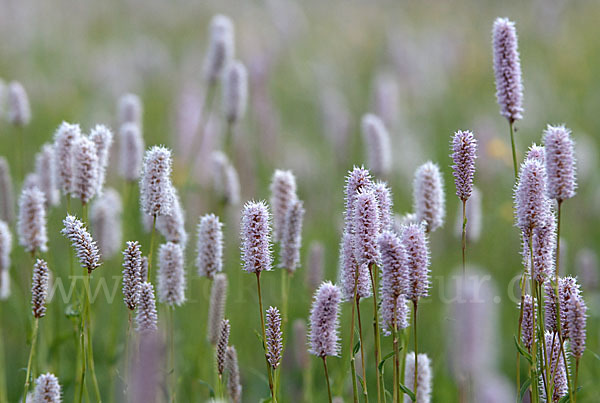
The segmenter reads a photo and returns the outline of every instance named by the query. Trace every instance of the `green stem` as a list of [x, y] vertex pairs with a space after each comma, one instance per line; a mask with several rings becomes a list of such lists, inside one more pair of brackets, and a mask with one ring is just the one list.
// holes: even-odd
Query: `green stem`
[[124, 371], [124, 377], [125, 381], [124, 388], [124, 396], [126, 399], [129, 383], [129, 363], [130, 359], [129, 354], [129, 350], [131, 334], [132, 324], [132, 311], [128, 309], [128, 323], [126, 335], [125, 348], [125, 353], [124, 360], [125, 358]]
[[354, 352], [354, 340], [355, 318], [355, 310], [356, 306], [354, 302], [358, 297], [358, 288], [357, 284], [358, 280], [358, 266], [355, 271], [354, 294], [352, 302], [351, 316], [350, 339], [350, 344], [349, 348], [351, 357], [350, 356], [351, 371], [353, 390], [353, 399], [354, 403], [358, 403], [358, 389], [356, 379], [355, 355]]
[[542, 296], [540, 283], [536, 281], [536, 296], [538, 315], [538, 320], [536, 324], [535, 323], [537, 329], [536, 331], [538, 335], [542, 342], [542, 365], [543, 363], [542, 376], [543, 384], [546, 392], [546, 396], [552, 396], [552, 386], [550, 382], [550, 375], [548, 358], [545, 339], [544, 328], [545, 324], [543, 319], [541, 305], [542, 305], [541, 296]]
[[573, 399], [575, 403], [576, 401], [576, 395], [578, 379], [579, 365], [580, 359], [578, 356], [576, 359], [575, 371], [575, 375], [573, 385]]
[[369, 267], [369, 271], [371, 279], [371, 283], [373, 292], [373, 321], [375, 365], [377, 380], [377, 401], [380, 403], [383, 397], [385, 400], [385, 394], [383, 384], [383, 378], [379, 368], [379, 363], [381, 360], [380, 331], [379, 322], [377, 296], [377, 281], [378, 275], [377, 270], [377, 266], [370, 264]]
[[[406, 359], [408, 350], [409, 339], [409, 330], [403, 328], [402, 333], [402, 345], [403, 343], [402, 352], [402, 360], [400, 368], [400, 381], [405, 382], [406, 363]], [[399, 392], [399, 399], [401, 399], [401, 395]]]
[[394, 370], [393, 399], [394, 403], [400, 403], [400, 395], [398, 391], [398, 386], [400, 382], [400, 367], [399, 369], [400, 362], [398, 342], [398, 331], [396, 322], [395, 318], [396, 318], [395, 306], [394, 309], [394, 324], [392, 332], [393, 339], [394, 359]]
[[91, 289], [90, 285], [91, 279], [91, 273], [87, 272], [87, 276], [84, 277], [87, 297], [86, 300], [86, 305], [85, 309], [87, 322], [85, 327], [86, 331], [87, 347], [87, 357], [90, 374], [92, 380], [97, 403], [102, 401], [98, 383], [96, 375], [95, 368], [93, 352], [93, 348], [91, 322], [91, 316], [90, 299]]
[[515, 144], [514, 137], [514, 130], [513, 126], [514, 122], [510, 121], [509, 122], [511, 143], [512, 153], [513, 164], [515, 177], [516, 179], [518, 176], [518, 166], [517, 161]]
[[360, 348], [361, 357], [362, 365], [363, 387], [363, 395], [366, 403], [368, 400], [367, 381], [366, 374], [366, 364], [364, 356], [364, 341], [362, 333], [362, 328], [360, 310], [359, 301], [360, 303], [360, 298], [356, 298], [357, 315], [359, 332]]
[[263, 313], [262, 294], [261, 292], [260, 277], [261, 272], [256, 272], [257, 284], [257, 291], [258, 295], [259, 305], [261, 324], [263, 349], [264, 353], [267, 370], [269, 385], [273, 403], [276, 403], [276, 399], [274, 391], [272, 374], [270, 365], [268, 361], [266, 343], [266, 334], [264, 317]]
[[174, 310], [172, 306], [167, 306], [167, 315], [169, 339], [169, 369], [171, 382], [171, 386], [170, 401], [175, 403], [176, 399], [176, 383], [175, 360], [174, 333]]
[[27, 370], [26, 375], [24, 387], [23, 399], [25, 399], [29, 390], [30, 381], [31, 373], [31, 369], [34, 353], [35, 355], [35, 349], [37, 341], [38, 328], [39, 324], [39, 318], [34, 318], [34, 324], [32, 332], [32, 340], [30, 352], [27, 366]]
[[463, 277], [465, 276], [466, 266], [466, 228], [467, 224], [466, 207], [466, 200], [462, 200], [462, 216], [463, 220], [462, 227], [462, 244], [461, 242], [462, 250], [462, 259]]
[[[532, 352], [531, 377], [532, 381], [531, 388], [535, 402], [539, 402], [539, 393], [537, 385], [538, 378], [537, 377], [537, 337], [533, 337], [532, 344]], [[537, 293], [535, 285], [535, 281], [533, 277], [533, 260], [532, 237], [532, 230], [529, 233], [529, 245], [531, 264], [530, 262], [531, 291], [534, 298], [537, 298]], [[533, 321], [535, 327], [536, 324], [536, 313], [535, 309], [532, 309]]]
[[417, 326], [417, 312], [418, 304], [416, 300], [412, 302], [414, 307], [413, 321], [414, 343], [414, 354], [415, 358], [414, 371], [414, 385], [413, 383], [414, 390], [413, 390], [415, 397], [415, 401], [418, 401], [417, 381], [418, 377], [418, 349]]
[[330, 384], [327, 366], [326, 360], [326, 356], [323, 356], [322, 358], [323, 362], [325, 375], [328, 393], [328, 395], [329, 403], [332, 403], [332, 397]]

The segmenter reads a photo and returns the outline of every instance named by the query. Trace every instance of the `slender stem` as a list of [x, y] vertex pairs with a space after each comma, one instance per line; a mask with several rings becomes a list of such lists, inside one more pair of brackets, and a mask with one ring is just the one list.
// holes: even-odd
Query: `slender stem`
[[363, 389], [363, 393], [365, 402], [368, 402], [367, 379], [366, 378], [366, 363], [364, 357], [364, 340], [362, 334], [362, 328], [360, 310], [359, 302], [360, 304], [360, 299], [358, 296], [355, 301], [356, 302], [359, 334], [360, 345], [360, 349], [362, 365]]
[[306, 403], [312, 402], [312, 373], [311, 369], [312, 365], [312, 360], [307, 360], [308, 362], [305, 369], [303, 371], [303, 401]]
[[155, 239], [156, 227], [156, 223], [157, 217], [155, 214], [153, 217], [153, 223], [151, 233], [150, 246], [150, 250], [148, 256], [148, 261], [147, 278], [147, 282], [150, 282], [151, 276], [151, 272], [152, 260], [154, 248]]
[[466, 208], [466, 204], [467, 200], [462, 200], [462, 219], [463, 217], [462, 226], [462, 259], [463, 277], [465, 276], [466, 266], [466, 229], [467, 223]]
[[[408, 329], [403, 329], [402, 332], [402, 360], [400, 368], [400, 381], [405, 382], [406, 363], [407, 351], [408, 351], [409, 337], [410, 334]], [[398, 397], [401, 398], [401, 396]]]
[[358, 389], [356, 379], [355, 354], [354, 353], [354, 340], [355, 318], [355, 306], [354, 302], [358, 297], [358, 288], [357, 284], [358, 280], [358, 267], [356, 267], [355, 271], [354, 294], [352, 302], [352, 308], [350, 334], [350, 356], [351, 371], [353, 390], [353, 399], [354, 403], [358, 403]]
[[516, 179], [518, 176], [518, 166], [517, 161], [515, 144], [514, 137], [514, 130], [513, 126], [514, 122], [510, 121], [509, 122], [511, 143], [512, 153], [513, 164], [515, 177]]
[[414, 343], [414, 353], [415, 357], [414, 374], [414, 387], [415, 401], [418, 401], [417, 391], [418, 367], [418, 349], [417, 326], [417, 312], [418, 304], [416, 300], [413, 301], [414, 310], [413, 321]]
[[328, 393], [328, 395], [329, 403], [332, 403], [332, 399], [330, 383], [327, 366], [326, 360], [326, 356], [323, 356], [322, 358], [323, 362], [325, 375]]
[[542, 379], [545, 391], [547, 396], [552, 396], [552, 392], [551, 388], [550, 379], [548, 357], [546, 347], [544, 331], [544, 324], [541, 307], [541, 290], [539, 282], [534, 280], [536, 289], [535, 290], [536, 299], [537, 303], [538, 317], [537, 323], [535, 323], [536, 332], [542, 343], [542, 358], [541, 365]]
[[29, 356], [26, 375], [24, 387], [24, 391], [23, 395], [24, 399], [27, 395], [29, 389], [31, 373], [31, 369], [34, 353], [35, 355], [35, 349], [37, 341], [38, 328], [39, 322], [39, 318], [34, 318], [34, 324], [32, 332], [32, 341]]
[[85, 344], [85, 333], [84, 329], [85, 319], [85, 314], [82, 309], [81, 316], [79, 326], [79, 342], [78, 355], [81, 360], [80, 365], [80, 372], [78, 378], [78, 386], [76, 390], [76, 402], [83, 402], [83, 392], [85, 388], [86, 363]]
[[561, 214], [562, 200], [557, 200], [557, 223], [556, 246], [556, 257], [555, 268], [556, 266], [555, 275], [555, 280], [558, 285], [559, 272], [560, 268], [560, 243], [561, 221]]
[[285, 337], [285, 330], [288, 320], [288, 297], [289, 293], [290, 281], [292, 276], [292, 272], [291, 272], [286, 269], [282, 269], [281, 285], [282, 291], [282, 333]]
[[176, 383], [175, 360], [174, 333], [174, 310], [172, 306], [167, 306], [168, 323], [169, 351], [169, 369], [170, 373], [171, 385], [170, 401], [175, 403], [176, 399]]
[[102, 401], [98, 383], [95, 371], [94, 359], [93, 354], [92, 332], [91, 327], [91, 319], [90, 296], [91, 290], [90, 286], [91, 278], [91, 273], [88, 272], [87, 276], [84, 277], [87, 297], [86, 300], [86, 309], [85, 307], [87, 322], [85, 328], [86, 328], [87, 348], [87, 357], [90, 374], [92, 380], [97, 403]]
[[[520, 309], [518, 325], [517, 340], [521, 340], [522, 325], [523, 317], [524, 293], [525, 271], [521, 277], [520, 284], [520, 291], [521, 295], [520, 300]], [[516, 376], [517, 392], [518, 396], [521, 388], [520, 381], [520, 353], [517, 349], [516, 356]]]
[[379, 322], [377, 296], [377, 281], [378, 275], [377, 270], [377, 266], [370, 264], [369, 269], [373, 294], [373, 321], [375, 365], [377, 380], [377, 401], [380, 403], [384, 394], [382, 383], [383, 383], [383, 378], [379, 369], [380, 355], [381, 355]]
[[124, 390], [124, 396], [127, 397], [128, 384], [129, 378], [129, 363], [130, 359], [129, 354], [129, 350], [131, 334], [132, 324], [132, 311], [128, 308], [128, 323], [126, 335], [125, 348], [125, 352], [124, 377], [125, 381]]
[[398, 386], [400, 382], [400, 372], [399, 363], [400, 359], [399, 355], [398, 338], [398, 331], [396, 322], [395, 318], [396, 318], [395, 306], [394, 309], [394, 323], [392, 332], [393, 334], [394, 363], [394, 374], [393, 395], [393, 399], [394, 403], [400, 403], [400, 395], [398, 390]]
[[269, 386], [273, 401], [273, 402], [277, 402], [274, 394], [273, 381], [271, 370], [271, 367], [268, 361], [266, 345], [266, 334], [264, 317], [263, 312], [262, 296], [261, 293], [260, 276], [261, 272], [256, 272], [257, 284], [257, 289], [259, 304], [260, 315], [262, 332], [262, 339], [264, 353], [268, 376]]
[[[538, 388], [534, 385], [533, 380], [537, 380], [537, 337], [533, 337], [532, 344], [532, 356], [531, 373], [532, 384], [531, 388], [535, 399], [534, 401], [539, 401], [539, 394]], [[537, 290], [535, 286], [533, 275], [533, 260], [532, 237], [532, 233], [530, 230], [529, 235], [529, 245], [531, 264], [530, 262], [531, 280], [531, 291], [534, 298], [537, 298]], [[532, 309], [534, 328], [535, 330], [536, 318], [536, 313], [535, 309]]]
[[573, 385], [573, 399], [575, 403], [576, 401], [576, 395], [578, 379], [579, 366], [580, 358], [578, 357], [576, 357], [575, 373]]

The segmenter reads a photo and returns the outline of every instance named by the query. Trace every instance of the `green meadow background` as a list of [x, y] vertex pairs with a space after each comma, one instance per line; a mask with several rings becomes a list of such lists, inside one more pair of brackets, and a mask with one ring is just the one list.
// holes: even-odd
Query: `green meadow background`
[[[198, 216], [217, 210], [211, 198], [210, 150], [219, 146], [220, 100], [215, 101], [210, 128], [199, 152], [190, 156], [189, 139], [197, 134], [203, 58], [207, 45], [208, 20], [217, 12], [231, 16], [236, 28], [236, 55], [248, 68], [251, 80], [248, 112], [236, 131], [234, 163], [240, 174], [242, 201], [269, 198], [269, 184], [274, 168], [292, 169], [297, 177], [299, 196], [306, 204], [301, 267], [293, 277], [289, 301], [290, 322], [308, 317], [312, 292], [305, 282], [308, 246], [316, 240], [325, 246], [325, 278], [335, 282], [342, 220], [344, 176], [353, 165], [367, 163], [360, 131], [360, 118], [365, 112], [389, 110], [386, 122], [391, 133], [393, 169], [388, 179], [394, 194], [394, 211], [401, 214], [412, 211], [412, 175], [416, 167], [429, 159], [439, 164], [445, 180], [447, 213], [445, 225], [430, 236], [433, 288], [419, 310], [419, 350], [433, 358], [433, 402], [458, 401], [458, 391], [449, 357], [453, 347], [447, 334], [452, 321], [447, 301], [461, 257], [455, 226], [458, 205], [450, 168], [450, 136], [458, 129], [472, 129], [480, 143], [475, 181], [483, 196], [482, 238], [468, 245], [467, 262], [492, 276], [497, 294], [497, 342], [489, 348], [495, 355], [497, 371], [513, 385], [515, 381], [515, 334], [518, 317], [513, 280], [521, 271], [519, 234], [512, 219], [513, 176], [507, 121], [498, 114], [492, 68], [491, 31], [495, 17], [505, 16], [516, 22], [524, 79], [524, 119], [517, 123], [516, 141], [520, 159], [531, 142], [539, 142], [546, 124], [566, 123], [577, 145], [579, 187], [577, 196], [563, 204], [562, 234], [565, 273], [577, 274], [576, 254], [585, 247], [598, 251], [600, 203], [598, 145], [600, 137], [600, 3], [592, 1], [441, 1], [414, 2], [312, 1], [126, 1], [76, 2], [61, 0], [49, 2], [3, 0], [0, 15], [0, 79], [21, 81], [29, 95], [33, 117], [30, 126], [17, 130], [5, 120], [0, 121], [0, 152], [10, 163], [17, 197], [24, 175], [34, 169], [34, 156], [63, 120], [80, 123], [86, 133], [98, 122], [117, 128], [117, 101], [126, 91], [138, 94], [144, 103], [143, 134], [146, 145], [163, 144], [174, 150], [174, 180], [183, 197], [189, 241], [186, 252], [187, 303], [175, 310], [178, 402], [204, 402], [210, 395], [204, 382], [213, 383], [213, 353], [205, 337], [210, 281], [197, 277], [194, 260]], [[239, 249], [239, 204], [221, 212], [226, 239], [225, 268], [230, 283], [225, 315], [231, 320], [231, 343], [238, 349], [244, 401], [253, 402], [269, 397], [261, 348], [255, 333], [260, 329], [254, 276], [242, 272]], [[120, 292], [121, 255], [117, 253], [93, 273], [93, 286], [105, 281], [110, 299], [102, 292], [92, 306], [95, 365], [104, 401], [122, 401], [121, 386], [127, 314]], [[0, 318], [9, 401], [19, 401], [22, 392], [32, 323], [29, 289], [32, 261], [18, 244], [13, 224], [12, 296], [0, 304]], [[54, 371], [63, 386], [64, 401], [72, 401], [75, 371], [73, 327], [63, 298], [54, 298], [42, 320], [35, 374]], [[580, 364], [580, 402], [596, 402], [600, 372], [599, 284], [582, 284], [589, 309], [587, 350]], [[118, 138], [110, 159], [107, 185], [128, 196], [124, 199], [123, 240], [138, 240], [148, 253], [151, 236], [141, 228], [137, 186], [128, 190], [118, 174]], [[45, 254], [54, 277], [68, 283], [69, 257], [67, 240], [59, 234], [66, 211], [64, 202], [48, 212], [49, 252]], [[288, 332], [282, 369], [281, 402], [301, 401], [304, 379], [293, 355], [294, 336]], [[351, 399], [348, 353], [349, 305], [343, 307], [342, 322], [344, 358], [329, 359], [333, 393]], [[331, 139], [323, 98], [327, 90], [341, 98], [341, 123], [347, 122], [347, 138]], [[281, 305], [280, 269], [262, 275], [264, 306]], [[320, 360], [312, 357], [312, 401], [325, 401], [327, 395]], [[376, 398], [370, 326], [365, 331], [370, 398]], [[383, 74], [393, 99], [378, 105], [374, 92]], [[193, 186], [183, 191], [184, 178], [191, 160], [195, 162]], [[383, 356], [392, 350], [391, 338], [383, 338]], [[362, 303], [364, 315], [370, 319], [371, 300]], [[391, 387], [391, 365], [385, 374]]]

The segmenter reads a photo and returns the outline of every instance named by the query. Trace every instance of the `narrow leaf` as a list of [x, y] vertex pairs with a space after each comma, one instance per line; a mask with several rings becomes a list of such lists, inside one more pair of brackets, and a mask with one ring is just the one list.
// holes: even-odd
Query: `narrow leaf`
[[517, 348], [520, 354], [527, 359], [527, 360], [531, 365], [532, 361], [532, 357], [530, 353], [519, 343], [516, 336], [514, 336], [514, 341]]
[[394, 356], [395, 354], [393, 350], [392, 352], [391, 352], [382, 358], [382, 359], [378, 365], [378, 368], [381, 373], [384, 364], [386, 360]]
[[522, 402], [525, 394], [531, 383], [531, 378], [528, 378], [523, 384], [521, 387], [519, 395], [519, 401]]
[[404, 385], [401, 383], [400, 382], [399, 386], [402, 391], [409, 396], [410, 400], [414, 402], [416, 401], [416, 397], [415, 394]]

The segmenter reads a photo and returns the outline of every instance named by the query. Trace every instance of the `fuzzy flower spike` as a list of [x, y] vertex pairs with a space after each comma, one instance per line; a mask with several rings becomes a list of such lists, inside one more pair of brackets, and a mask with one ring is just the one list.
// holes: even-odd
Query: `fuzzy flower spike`
[[438, 165], [431, 162], [428, 162], [420, 166], [416, 171], [413, 184], [413, 190], [414, 210], [417, 216], [417, 222], [426, 221], [426, 232], [432, 232], [443, 225], [445, 214], [445, 205], [443, 181]]
[[475, 160], [477, 157], [477, 142], [472, 132], [459, 130], [454, 135], [452, 143], [453, 152], [452, 157], [454, 163], [453, 168], [453, 175], [455, 179], [456, 190], [456, 194], [462, 202], [469, 199], [472, 193], [473, 185], [473, 179], [475, 171]]
[[197, 245], [197, 251], [196, 266], [198, 271], [198, 275], [212, 279], [215, 275], [223, 270], [223, 234], [222, 229], [223, 225], [215, 214], [208, 214], [201, 217], [197, 229], [198, 238]]
[[313, 300], [310, 318], [310, 334], [309, 338], [310, 348], [310, 353], [319, 357], [333, 356], [337, 356], [340, 351], [338, 330], [339, 324], [338, 312], [341, 296], [339, 288], [330, 282], [323, 282], [316, 292]]
[[406, 294], [408, 299], [413, 301], [413, 303], [417, 303], [420, 298], [428, 296], [428, 291], [430, 284], [429, 263], [430, 265], [428, 244], [424, 226], [417, 224], [411, 224], [404, 227], [401, 236], [402, 243], [406, 252], [406, 265], [408, 282]]
[[23, 246], [26, 251], [34, 253], [38, 251], [43, 252], [47, 252], [47, 244], [48, 240], [47, 236], [46, 223], [45, 198], [43, 193], [36, 187], [28, 189], [24, 188], [19, 200], [19, 210], [18, 215], [17, 230], [19, 237], [19, 244]]
[[64, 227], [60, 232], [69, 239], [76, 251], [76, 254], [82, 267], [87, 269], [88, 273], [90, 273], [100, 266], [100, 254], [96, 243], [81, 221], [72, 215], [68, 215], [63, 221]]
[[545, 164], [548, 184], [547, 187], [548, 198], [555, 199], [560, 202], [573, 197], [575, 193], [577, 185], [576, 180], [576, 171], [574, 151], [574, 144], [571, 138], [571, 131], [563, 125], [559, 126], [548, 126], [544, 134], [545, 158]]
[[273, 370], [277, 369], [281, 361], [283, 350], [283, 338], [281, 326], [281, 316], [279, 310], [275, 307], [270, 307], [266, 312], [266, 327], [267, 325], [266, 334], [267, 338], [266, 342], [267, 348], [267, 358]]
[[142, 257], [140, 244], [136, 241], [129, 241], [125, 250], [123, 253], [123, 271], [122, 290], [124, 298], [124, 301], [128, 309], [133, 310], [136, 308], [138, 302], [141, 280], [141, 275]]
[[496, 86], [496, 95], [500, 110], [501, 115], [508, 119], [511, 124], [517, 120], [521, 120], [523, 111], [522, 102], [523, 93], [520, 62], [515, 24], [511, 21], [505, 18], [499, 18], [494, 22], [493, 33], [493, 41], [494, 67]]
[[54, 375], [50, 373], [46, 373], [39, 376], [35, 381], [36, 385], [33, 396], [33, 403], [61, 403], [62, 400], [61, 395], [61, 387], [59, 383], [58, 378]]
[[174, 195], [170, 178], [172, 167], [171, 151], [165, 147], [157, 146], [152, 146], [146, 153], [140, 183], [140, 195], [141, 207], [146, 214], [151, 216], [170, 215], [173, 209]]
[[261, 201], [257, 202], [252, 201], [247, 203], [244, 207], [241, 223], [242, 255], [242, 259], [244, 263], [244, 270], [249, 273], [259, 274], [263, 271], [270, 271], [272, 268], [272, 254], [270, 242], [271, 238], [270, 217], [269, 211], [265, 202]]
[[381, 319], [382, 327], [386, 335], [390, 335], [395, 325], [398, 329], [405, 329], [408, 325], [408, 310], [405, 295], [407, 284], [406, 259], [406, 253], [402, 244], [397, 235], [390, 231], [385, 231], [379, 236], [378, 241], [382, 259], [382, 266], [380, 292], [381, 294]]

